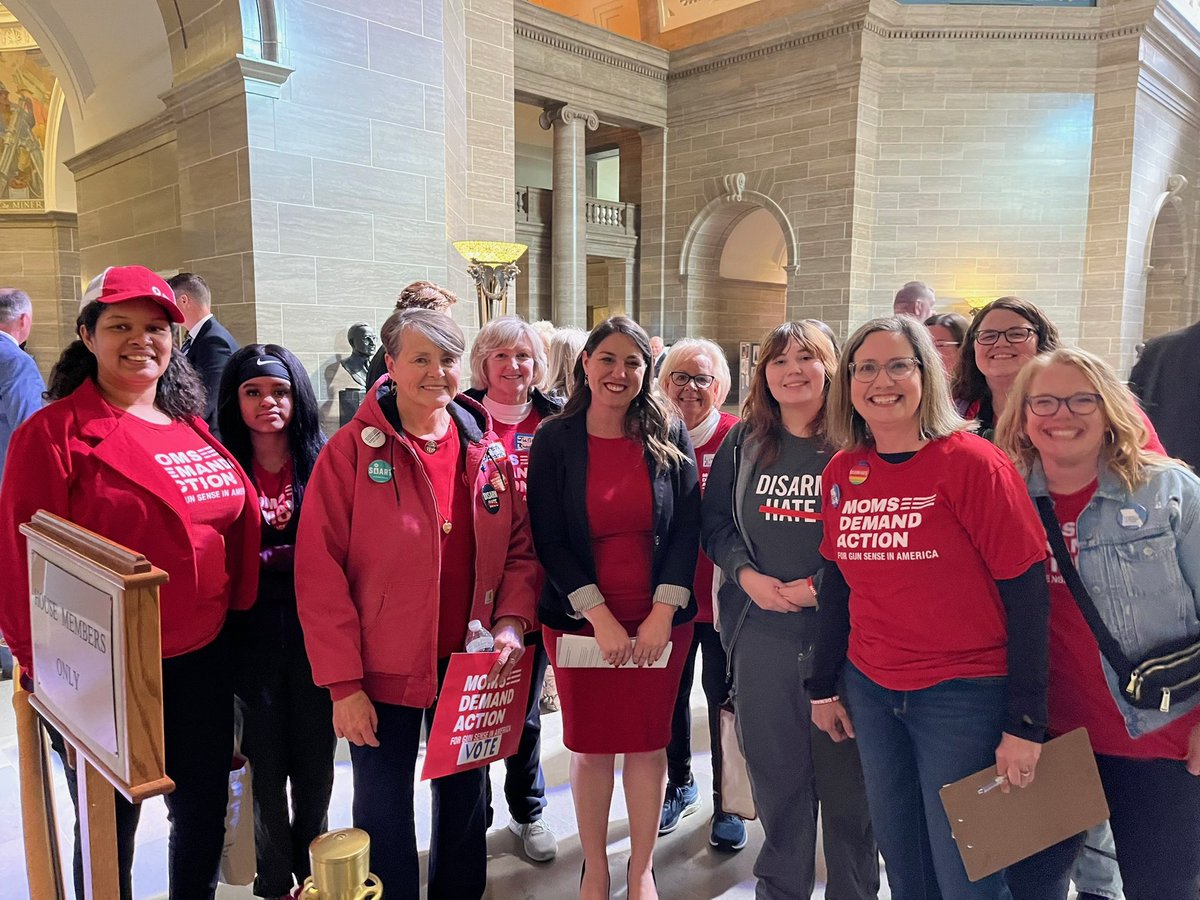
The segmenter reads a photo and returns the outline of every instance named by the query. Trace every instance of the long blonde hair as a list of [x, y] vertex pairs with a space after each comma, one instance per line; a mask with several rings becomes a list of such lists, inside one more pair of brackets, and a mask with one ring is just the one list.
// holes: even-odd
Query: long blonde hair
[[868, 336], [878, 331], [903, 335], [913, 348], [913, 355], [918, 361], [922, 393], [920, 402], [918, 427], [921, 437], [928, 440], [941, 439], [966, 428], [968, 424], [956, 411], [950, 397], [947, 375], [928, 331], [922, 323], [908, 316], [874, 318], [861, 326], [852, 336], [843, 348], [832, 384], [827, 405], [826, 420], [827, 435], [831, 443], [845, 450], [871, 446], [874, 442], [866, 421], [854, 407], [851, 397], [851, 365], [857, 352]]
[[1061, 347], [1036, 357], [1023, 367], [1010, 390], [1007, 405], [997, 424], [996, 443], [1013, 461], [1022, 475], [1028, 475], [1038, 454], [1026, 432], [1026, 402], [1034, 379], [1051, 365], [1058, 364], [1070, 366], [1082, 374], [1101, 398], [1101, 411], [1107, 423], [1105, 439], [1100, 448], [1099, 465], [1115, 474], [1130, 493], [1148, 480], [1147, 467], [1170, 461], [1165, 456], [1144, 449], [1149, 433], [1135, 398], [1107, 364], [1097, 356], [1076, 347]]

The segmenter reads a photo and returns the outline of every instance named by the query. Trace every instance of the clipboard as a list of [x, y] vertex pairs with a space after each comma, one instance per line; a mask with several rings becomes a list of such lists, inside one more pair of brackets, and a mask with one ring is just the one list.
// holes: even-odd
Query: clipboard
[[1109, 811], [1086, 728], [1079, 728], [1043, 744], [1033, 783], [1025, 788], [1012, 788], [1007, 794], [998, 789], [980, 792], [997, 781], [994, 766], [943, 787], [939, 793], [969, 880], [977, 881], [1108, 819]]

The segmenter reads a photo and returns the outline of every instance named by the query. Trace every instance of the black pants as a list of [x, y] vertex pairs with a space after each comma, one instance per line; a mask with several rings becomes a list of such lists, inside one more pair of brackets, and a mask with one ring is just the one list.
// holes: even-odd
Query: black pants
[[[354, 782], [353, 825], [366, 831], [371, 839], [371, 870], [381, 878], [389, 900], [418, 900], [420, 879], [414, 817], [414, 776], [423, 718], [431, 725], [436, 706], [426, 710], [376, 702], [378, 747], [350, 745]], [[428, 865], [428, 900], [477, 900], [485, 891], [487, 857], [484, 794], [486, 766], [432, 781], [432, 833]], [[444, 676], [448, 659], [439, 662], [439, 683]]]
[[[1200, 895], [1200, 778], [1188, 774], [1184, 762], [1168, 760], [1139, 760], [1096, 754], [1096, 760], [1110, 811], [1110, 820], [1126, 900], [1196, 900]], [[1080, 834], [1008, 868], [1007, 878], [1014, 900], [1063, 900], [1067, 897], [1069, 876], [1084, 835]]]
[[[228, 658], [228, 638], [224, 633], [201, 649], [162, 661], [165, 759], [166, 774], [175, 782], [175, 790], [164, 797], [171, 826], [168, 843], [170, 900], [210, 900], [214, 897], [224, 838], [233, 737], [233, 702], [232, 673]], [[115, 796], [118, 862], [122, 900], [132, 900], [131, 875], [136, 832], [141, 807]], [[51, 744], [63, 759], [70, 794], [76, 809], [74, 864], [75, 889], [78, 900], [84, 897], [76, 772], [66, 765], [66, 751], [62, 736], [50, 728]]]
[[[526, 718], [517, 751], [504, 760], [506, 774], [504, 791], [511, 818], [522, 825], [539, 820], [546, 805], [544, 776], [540, 762], [541, 738], [541, 714], [540, 707], [544, 678], [548, 662], [540, 629], [534, 629], [525, 639], [526, 652], [534, 654]], [[486, 820], [489, 828], [493, 822], [491, 778], [485, 778], [486, 802]]]
[[726, 657], [719, 634], [711, 623], [694, 622], [693, 638], [681, 676], [680, 686], [672, 717], [671, 738], [666, 750], [668, 763], [668, 779], [671, 784], [684, 787], [692, 779], [691, 760], [692, 717], [690, 699], [698, 653], [702, 654], [702, 687], [706, 698], [713, 778], [713, 791], [719, 802], [721, 778], [721, 748], [719, 734], [719, 708], [728, 696], [728, 684], [726, 678]]
[[[312, 840], [328, 829], [328, 809], [333, 786], [336, 739], [332, 724], [332, 702], [326, 689], [315, 686], [295, 606], [260, 602], [253, 610], [230, 614], [236, 625], [235, 677], [242, 716], [241, 750], [251, 764], [254, 803], [257, 873], [253, 892], [262, 897], [277, 897], [292, 891], [294, 880], [301, 884], [310, 873], [308, 847]], [[289, 815], [289, 782], [292, 808]]]

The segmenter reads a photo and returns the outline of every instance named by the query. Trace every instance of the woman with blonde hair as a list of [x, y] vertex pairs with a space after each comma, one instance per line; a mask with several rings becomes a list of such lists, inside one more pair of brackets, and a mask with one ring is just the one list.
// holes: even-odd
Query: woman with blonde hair
[[824, 566], [813, 673], [809, 682], [814, 722], [836, 741], [857, 737], [875, 831], [886, 863], [892, 895], [900, 900], [936, 896], [968, 900], [1009, 900], [1002, 873], [969, 882], [938, 795], [942, 786], [991, 765], [1013, 787], [1031, 784], [1044, 735], [1048, 601], [1043, 566], [1046, 540], [1018, 473], [1003, 452], [970, 432], [952, 405], [943, 368], [926, 327], [914, 319], [889, 317], [871, 320], [856, 331], [843, 350], [830, 395], [827, 432], [840, 449], [822, 475]]
[[719, 595], [720, 635], [730, 659], [739, 733], [765, 838], [753, 871], [758, 879], [757, 896], [765, 898], [808, 898], [814, 889], [817, 807], [820, 802], [829, 877], [828, 896], [866, 900], [878, 895], [879, 868], [858, 755], [854, 744], [837, 744], [812, 727], [808, 693], [804, 686], [816, 636], [815, 605], [821, 570], [821, 474], [832, 451], [825, 438], [825, 402], [836, 364], [836, 346], [823, 322], [806, 320], [783, 323], [764, 338], [742, 422], [733, 428], [714, 459], [703, 503], [704, 548], [723, 573]]
[[[698, 554], [692, 590], [699, 607], [673, 713], [671, 741], [667, 748], [668, 782], [659, 825], [660, 836], [674, 831], [682, 818], [698, 809], [701, 799], [691, 771], [691, 696], [697, 654], [703, 655], [702, 684], [706, 698], [713, 778], [714, 810], [708, 842], [720, 850], [737, 851], [746, 845], [746, 831], [742, 818], [722, 810], [720, 794], [721, 760], [719, 733], [719, 707], [727, 698], [726, 657], [714, 624], [713, 583], [714, 570], [712, 562], [702, 551]], [[675, 343], [666, 356], [658, 377], [658, 384], [675, 407], [689, 433], [702, 491], [717, 451], [725, 437], [738, 421], [736, 416], [720, 411], [730, 391], [731, 376], [724, 352], [714, 342], [702, 339], [685, 339]]]
[[[1148, 434], [1136, 399], [1102, 360], [1080, 349], [1061, 348], [1030, 361], [1017, 378], [998, 428], [998, 444], [1013, 458], [1041, 512], [1055, 556], [1048, 569], [1051, 600], [1050, 636], [1049, 731], [1058, 735], [1082, 726], [1088, 731], [1107, 799], [1118, 862], [1127, 900], [1196, 897], [1200, 888], [1200, 733], [1200, 693], [1168, 690], [1141, 697], [1131, 696], [1129, 664], [1200, 642], [1200, 480], [1184, 465], [1145, 448]], [[1068, 874], [1082, 835], [1010, 868], [1009, 877], [1015, 900], [1066, 898]]]
[[547, 369], [542, 388], [548, 395], [561, 403], [565, 403], [572, 393], [576, 385], [574, 377], [575, 364], [588, 337], [588, 333], [579, 328], [563, 327], [555, 330], [550, 338], [547, 354]]
[[[509, 456], [514, 472], [514, 487], [524, 497], [530, 448], [539, 422], [561, 410], [561, 404], [541, 392], [537, 386], [546, 374], [546, 354], [537, 328], [516, 316], [501, 316], [487, 322], [476, 337], [470, 352], [471, 388], [464, 394], [480, 403], [491, 416], [493, 431]], [[525, 645], [534, 658], [525, 722], [517, 752], [505, 759], [505, 795], [510, 813], [509, 829], [521, 839], [524, 852], [534, 862], [547, 862], [557, 855], [557, 840], [542, 816], [546, 805], [544, 777], [540, 763], [541, 737], [540, 704], [547, 660], [539, 628], [525, 634]], [[491, 779], [485, 782], [487, 790], [487, 821], [492, 822]]]

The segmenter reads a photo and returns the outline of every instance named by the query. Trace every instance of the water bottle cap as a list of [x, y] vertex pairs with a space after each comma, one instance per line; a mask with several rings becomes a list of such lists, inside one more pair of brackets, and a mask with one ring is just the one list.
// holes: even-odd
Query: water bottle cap
[[471, 619], [468, 624], [468, 629], [473, 631], [476, 630], [482, 630], [483, 628], [481, 620], [477, 619]]

